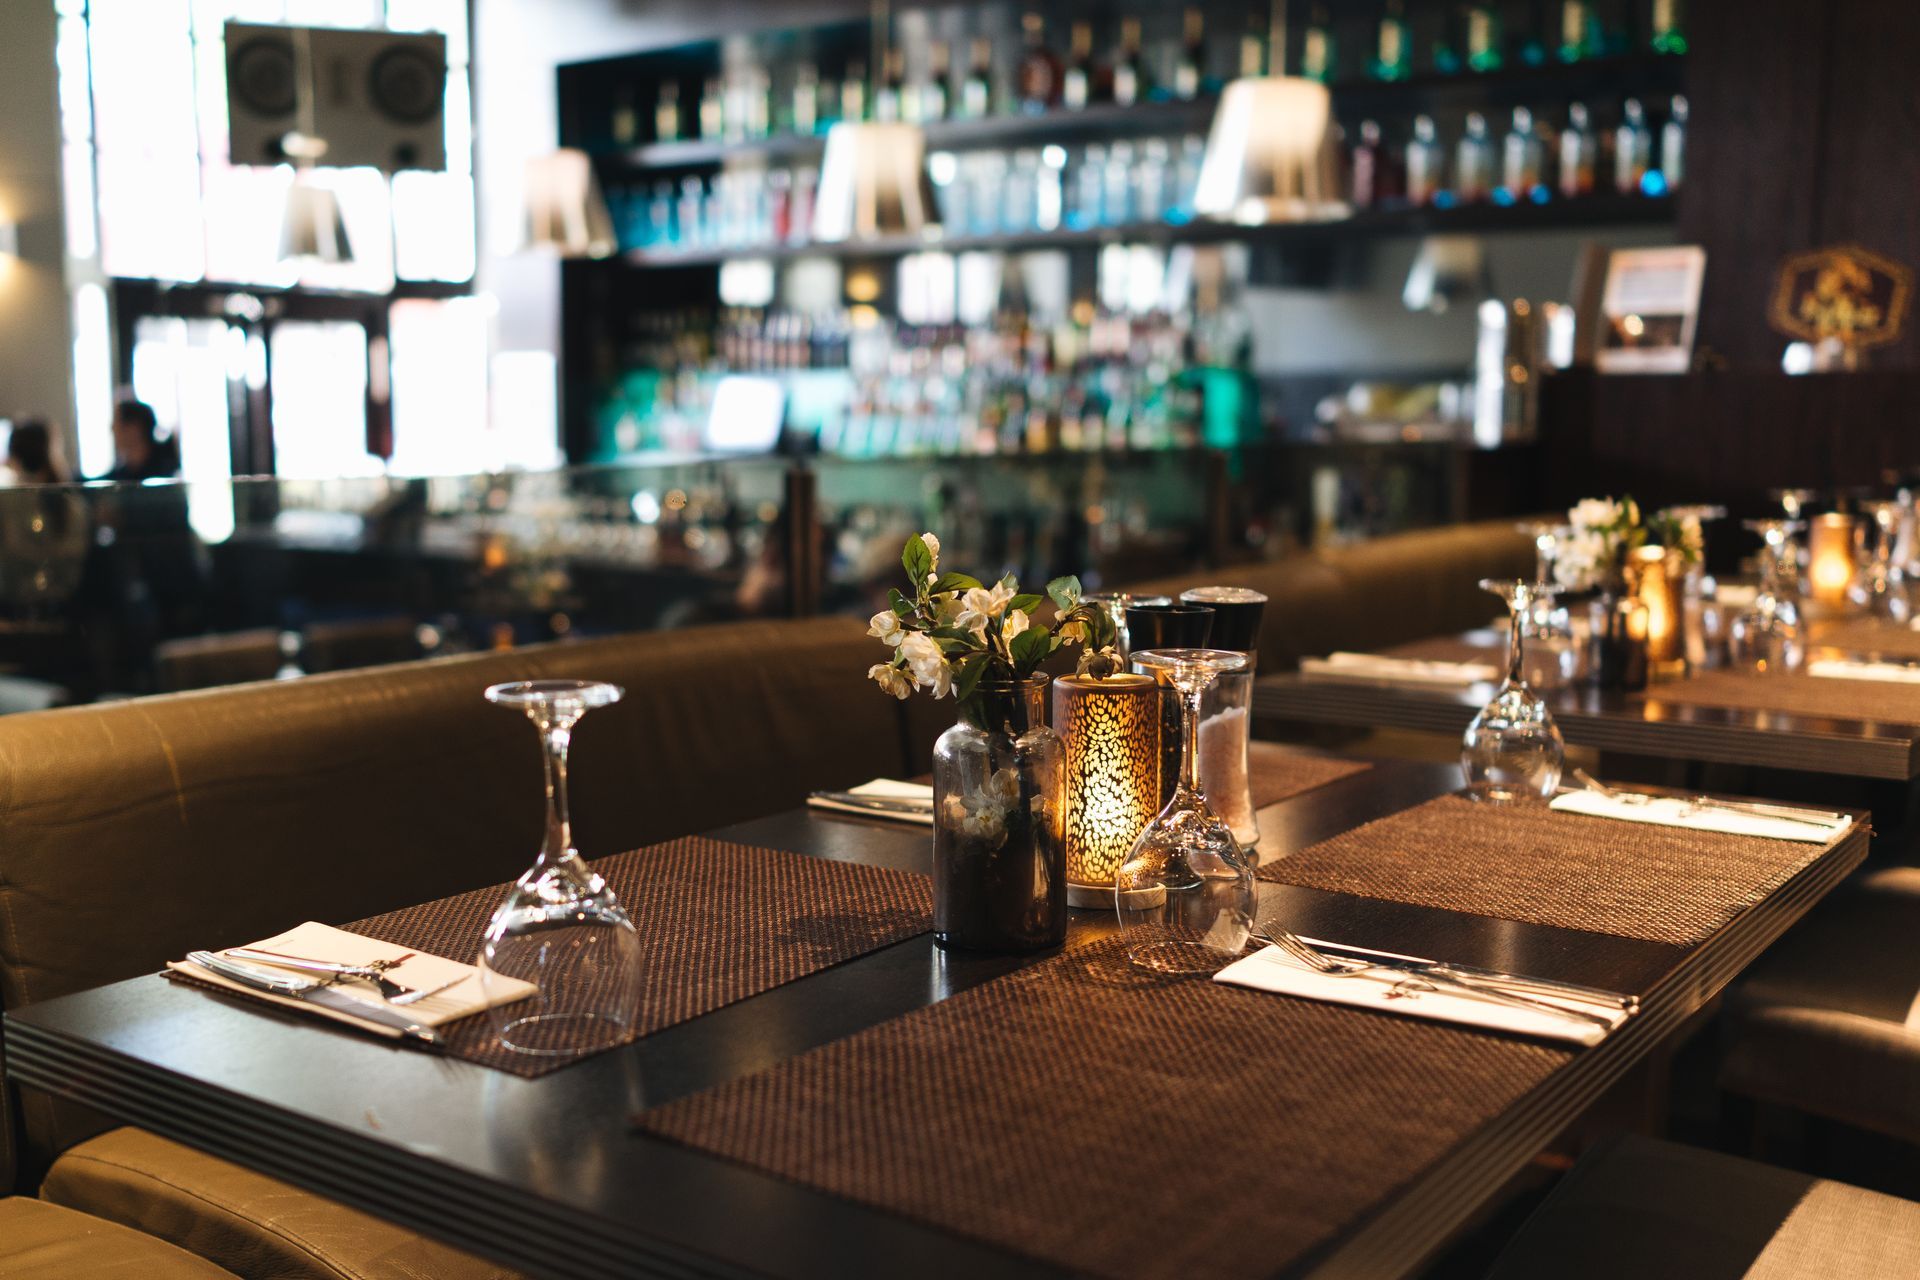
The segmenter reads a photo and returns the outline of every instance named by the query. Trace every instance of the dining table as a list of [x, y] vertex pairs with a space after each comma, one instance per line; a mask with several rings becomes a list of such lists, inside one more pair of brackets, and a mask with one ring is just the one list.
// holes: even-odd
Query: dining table
[[[1064, 948], [1023, 956], [945, 951], [924, 930], [655, 1029], [626, 1045], [532, 1075], [425, 1051], [149, 974], [6, 1013], [6, 1072], [14, 1082], [222, 1157], [536, 1276], [1064, 1276], [1396, 1276], [1418, 1271], [1594, 1102], [1687, 1026], [1741, 971], [1861, 862], [1869, 839], [1864, 813], [1827, 842], [1750, 841], [1698, 863], [1692, 835], [1586, 817], [1560, 876], [1480, 867], [1486, 815], [1461, 796], [1455, 767], [1384, 759], [1331, 770], [1312, 787], [1259, 809], [1260, 916], [1299, 934], [1632, 994], [1638, 1011], [1594, 1044], [1553, 1043], [1205, 982], [1166, 986], [1089, 979], [1116, 944], [1113, 912], [1074, 910]], [[705, 832], [707, 840], [919, 876], [930, 872], [932, 838], [924, 826], [799, 808]], [[1515, 856], [1555, 858], [1531, 825]], [[1166, 1062], [1088, 1059], [1122, 1044]], [[1137, 1112], [1116, 1118], [1107, 1089], [1132, 1088]], [[1387, 854], [1424, 864], [1420, 875], [1399, 876]], [[1683, 861], [1648, 860], [1657, 837]], [[1129, 1028], [1130, 1007], [1160, 1012]]]

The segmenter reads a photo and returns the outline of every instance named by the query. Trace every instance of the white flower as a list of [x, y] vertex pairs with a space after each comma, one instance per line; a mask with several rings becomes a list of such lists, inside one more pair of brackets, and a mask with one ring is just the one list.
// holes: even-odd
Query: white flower
[[1089, 638], [1085, 619], [1073, 619], [1060, 626], [1056, 632], [1057, 637], [1064, 642], [1086, 642]]
[[1003, 620], [1001, 631], [1003, 641], [1010, 642], [1013, 638], [1026, 631], [1030, 625], [1030, 618], [1023, 610], [1010, 610]]
[[922, 533], [921, 538], [930, 555], [932, 564], [937, 568], [941, 548], [939, 540], [933, 533]]
[[1003, 581], [990, 588], [970, 588], [962, 595], [962, 609], [955, 622], [958, 627], [971, 630], [983, 638], [988, 621], [1002, 612], [1015, 595], [1014, 587]]
[[871, 618], [868, 635], [882, 640], [890, 646], [899, 646], [905, 637], [899, 618], [891, 609], [874, 614]]
[[878, 684], [883, 692], [890, 694], [898, 699], [904, 700], [910, 696], [913, 686], [905, 672], [889, 663], [872, 665], [869, 669], [868, 676]]
[[1619, 505], [1609, 499], [1588, 498], [1581, 501], [1569, 511], [1569, 520], [1577, 533], [1610, 527], [1616, 524], [1623, 514]]
[[944, 696], [951, 689], [951, 671], [938, 644], [923, 633], [908, 634], [899, 648], [916, 685], [932, 690], [936, 698]]

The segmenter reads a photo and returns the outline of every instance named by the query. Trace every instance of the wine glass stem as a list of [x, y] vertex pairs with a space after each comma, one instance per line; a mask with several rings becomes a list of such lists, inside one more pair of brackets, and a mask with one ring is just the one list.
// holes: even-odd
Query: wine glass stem
[[1203, 685], [1196, 683], [1190, 687], [1182, 689], [1183, 711], [1182, 726], [1183, 742], [1181, 787], [1194, 795], [1200, 794], [1200, 763], [1199, 732], [1202, 714]]
[[542, 733], [545, 749], [545, 786], [547, 806], [545, 856], [549, 861], [563, 858], [572, 848], [568, 786], [568, 754], [570, 743], [570, 727], [550, 726]]
[[1523, 671], [1523, 616], [1530, 604], [1516, 601], [1511, 608], [1510, 640], [1509, 647], [1507, 681], [1511, 685], [1522, 683]]

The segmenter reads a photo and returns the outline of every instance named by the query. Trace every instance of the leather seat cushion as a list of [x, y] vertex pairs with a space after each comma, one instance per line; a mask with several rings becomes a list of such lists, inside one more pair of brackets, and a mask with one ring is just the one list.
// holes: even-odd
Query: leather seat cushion
[[1896, 867], [1871, 873], [1815, 911], [1752, 969], [1728, 1002], [1728, 1047], [1722, 1069], [1722, 1085], [1740, 1094], [1816, 1114], [1920, 1144], [1920, 996], [1920, 868]]
[[1867, 1280], [1920, 1274], [1920, 1204], [1715, 1153], [1630, 1135], [1591, 1153], [1568, 1174], [1502, 1254], [1487, 1280], [1620, 1280]]
[[115, 1223], [52, 1204], [21, 1197], [0, 1199], [0, 1275], [12, 1280], [210, 1280], [233, 1280], [235, 1274], [176, 1246]]
[[41, 1196], [48, 1202], [133, 1229], [223, 1267], [250, 1280], [514, 1280], [516, 1273], [303, 1190], [135, 1128], [118, 1128], [63, 1153], [42, 1184]]

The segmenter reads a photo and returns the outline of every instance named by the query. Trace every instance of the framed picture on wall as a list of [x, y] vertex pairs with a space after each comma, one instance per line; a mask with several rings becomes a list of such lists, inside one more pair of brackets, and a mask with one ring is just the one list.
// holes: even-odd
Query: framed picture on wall
[[1690, 368], [1706, 257], [1702, 247], [1689, 245], [1623, 249], [1609, 255], [1600, 311], [1595, 364], [1604, 373], [1683, 373]]

